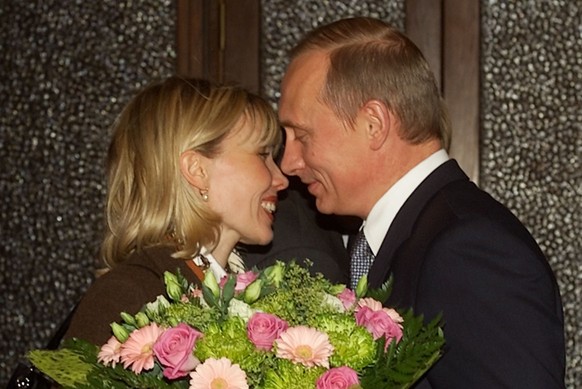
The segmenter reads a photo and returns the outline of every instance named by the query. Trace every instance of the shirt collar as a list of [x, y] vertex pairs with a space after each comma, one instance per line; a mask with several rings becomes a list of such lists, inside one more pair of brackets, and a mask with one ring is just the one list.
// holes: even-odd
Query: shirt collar
[[206, 265], [204, 261], [201, 257], [203, 256], [208, 262], [208, 268], [204, 271], [211, 271], [217, 281], [220, 281], [223, 277], [227, 276], [225, 269], [220, 265], [212, 254], [212, 253], [208, 251], [205, 247], [202, 247], [199, 255], [193, 258], [195, 264], [204, 268]]
[[450, 158], [444, 148], [434, 153], [414, 167], [401, 178], [376, 202], [367, 218], [363, 224], [364, 234], [373, 253], [377, 255], [381, 245], [389, 228], [401, 207], [420, 184], [427, 177], [437, 168]]
[[[223, 277], [227, 276], [227, 271], [220, 265], [216, 259], [208, 249], [203, 246], [200, 251], [199, 255], [193, 258], [195, 264], [203, 268], [207, 265], [201, 257], [203, 256], [208, 262], [208, 269], [205, 271], [212, 271], [217, 281], [220, 281]], [[235, 274], [243, 273], [245, 270], [244, 262], [241, 256], [239, 255], [237, 250], [233, 250], [229, 256], [228, 261], [228, 266], [231, 272]]]

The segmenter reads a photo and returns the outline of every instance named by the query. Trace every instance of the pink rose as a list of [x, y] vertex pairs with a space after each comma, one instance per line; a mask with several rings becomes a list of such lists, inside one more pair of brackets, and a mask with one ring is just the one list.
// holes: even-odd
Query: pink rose
[[402, 331], [401, 324], [393, 319], [387, 311], [383, 309], [375, 311], [369, 307], [365, 306], [359, 308], [355, 314], [356, 322], [357, 324], [365, 327], [373, 336], [375, 340], [376, 340], [383, 336], [386, 336], [386, 347], [395, 338], [398, 342], [402, 337]]
[[193, 354], [195, 343], [198, 338], [202, 337], [202, 333], [181, 322], [178, 326], [166, 330], [158, 339], [153, 346], [154, 352], [157, 358], [164, 367], [163, 375], [169, 379], [175, 379], [185, 376], [195, 368], [200, 362]]
[[355, 303], [356, 299], [356, 297], [355, 292], [348, 288], [345, 288], [337, 297], [339, 298], [343, 305], [346, 310], [351, 309]]
[[272, 348], [274, 341], [280, 337], [278, 336], [288, 328], [288, 323], [274, 315], [265, 313], [258, 312], [251, 317], [247, 325], [247, 333], [248, 337], [255, 345], [259, 349], [270, 351]]
[[356, 371], [346, 366], [341, 367], [333, 368], [327, 371], [319, 377], [316, 383], [316, 389], [347, 389], [354, 385], [359, 385], [359, 380]]
[[235, 292], [240, 293], [246, 289], [246, 287], [256, 280], [258, 276], [259, 275], [251, 271], [248, 271], [243, 273], [237, 274], [236, 279]]

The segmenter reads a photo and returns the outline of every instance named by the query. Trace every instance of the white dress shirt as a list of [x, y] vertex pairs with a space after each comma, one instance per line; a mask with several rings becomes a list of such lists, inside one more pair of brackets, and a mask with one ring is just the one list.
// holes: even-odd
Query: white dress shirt
[[449, 160], [449, 156], [445, 150], [441, 149], [430, 156], [417, 165], [396, 182], [375, 204], [363, 224], [364, 234], [373, 253], [376, 256], [389, 228], [400, 209], [416, 188], [436, 169], [442, 164]]

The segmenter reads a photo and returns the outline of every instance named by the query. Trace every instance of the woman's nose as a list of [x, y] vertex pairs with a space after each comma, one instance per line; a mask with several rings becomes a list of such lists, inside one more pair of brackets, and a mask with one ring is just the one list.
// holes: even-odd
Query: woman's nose
[[288, 179], [286, 177], [275, 163], [273, 163], [272, 166], [271, 170], [272, 178], [272, 186], [278, 190], [276, 191], [280, 191], [283, 190], [288, 187], [289, 183]]

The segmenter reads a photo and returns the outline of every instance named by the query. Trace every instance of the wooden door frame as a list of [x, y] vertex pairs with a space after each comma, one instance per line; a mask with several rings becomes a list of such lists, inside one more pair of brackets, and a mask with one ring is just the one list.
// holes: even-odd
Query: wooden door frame
[[449, 152], [460, 164], [473, 181], [478, 182], [480, 153], [479, 148], [480, 120], [480, 84], [479, 80], [480, 68], [480, 12], [479, 1], [467, 0], [406, 0], [406, 33], [421, 49], [432, 68], [448, 108], [453, 130], [453, 136]]
[[261, 89], [260, 68], [260, 27], [261, 21], [260, 0], [176, 0], [177, 13], [176, 42], [177, 59], [176, 64], [176, 74], [185, 76], [206, 78], [220, 82], [236, 82], [256, 93], [260, 93]]

